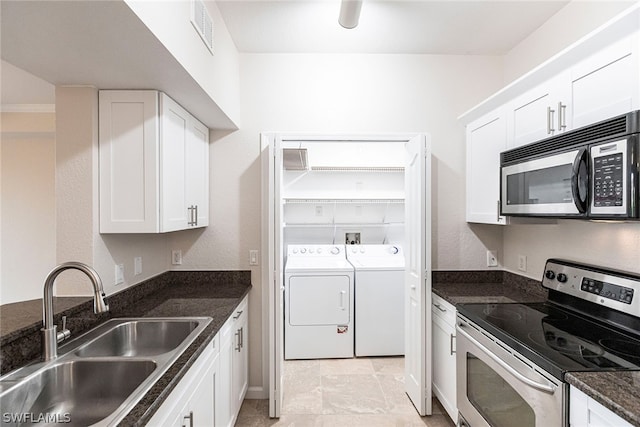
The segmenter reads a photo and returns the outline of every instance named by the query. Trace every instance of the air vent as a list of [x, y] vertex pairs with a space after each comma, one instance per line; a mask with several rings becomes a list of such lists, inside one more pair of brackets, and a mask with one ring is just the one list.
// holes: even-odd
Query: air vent
[[209, 14], [203, 1], [201, 0], [192, 0], [191, 15], [191, 22], [204, 43], [212, 55], [214, 54], [213, 23], [212, 19]]
[[632, 127], [628, 120], [633, 121], [632, 113], [626, 115], [620, 116], [556, 136], [545, 139], [535, 143], [530, 144], [501, 153], [501, 165], [506, 165], [512, 162], [515, 162], [558, 151], [577, 147], [596, 142], [601, 139], [622, 136], [630, 133]]

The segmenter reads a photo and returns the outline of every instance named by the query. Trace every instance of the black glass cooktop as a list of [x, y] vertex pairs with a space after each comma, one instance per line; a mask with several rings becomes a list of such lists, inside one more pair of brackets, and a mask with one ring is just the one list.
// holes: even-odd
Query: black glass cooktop
[[640, 336], [610, 327], [604, 323], [565, 309], [552, 302], [519, 304], [515, 303], [487, 304], [460, 304], [456, 307], [461, 314], [557, 378], [563, 379], [565, 373], [571, 371], [640, 370]]

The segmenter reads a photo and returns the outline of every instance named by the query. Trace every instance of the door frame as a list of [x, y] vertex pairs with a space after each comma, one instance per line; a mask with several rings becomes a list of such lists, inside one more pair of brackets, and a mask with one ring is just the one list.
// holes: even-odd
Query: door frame
[[425, 177], [426, 193], [426, 208], [419, 214], [424, 217], [425, 237], [424, 243], [429, 247], [424, 253], [424, 298], [422, 298], [422, 334], [423, 341], [419, 346], [424, 349], [422, 356], [422, 378], [423, 402], [414, 403], [420, 415], [431, 415], [431, 408], [431, 324], [430, 307], [426, 304], [431, 299], [431, 253], [430, 246], [431, 214], [430, 185], [431, 181], [429, 135], [424, 133], [364, 134], [309, 134], [278, 132], [264, 132], [260, 134], [261, 143], [262, 207], [261, 257], [262, 263], [261, 274], [263, 290], [263, 337], [268, 338], [268, 343], [263, 343], [263, 373], [268, 375], [264, 382], [268, 384], [269, 406], [269, 414], [271, 418], [279, 418], [281, 414], [283, 366], [284, 362], [282, 292], [284, 288], [283, 277], [283, 232], [280, 209], [281, 203], [280, 190], [282, 165], [281, 146], [283, 141], [319, 142], [326, 141], [363, 142], [388, 142], [407, 143], [416, 138], [424, 142], [425, 152], [429, 161], [424, 163], [428, 169], [422, 172]]

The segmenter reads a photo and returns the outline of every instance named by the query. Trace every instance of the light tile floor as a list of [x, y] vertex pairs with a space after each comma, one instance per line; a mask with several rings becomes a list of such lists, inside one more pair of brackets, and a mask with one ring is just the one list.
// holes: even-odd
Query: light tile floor
[[237, 427], [297, 426], [333, 426], [392, 427], [409, 426], [454, 427], [454, 423], [444, 411], [437, 400], [433, 399], [433, 415], [421, 418], [404, 392], [404, 360], [401, 356], [394, 358], [368, 358], [286, 361], [285, 365], [282, 415], [280, 419], [269, 419], [268, 414], [268, 400], [245, 400], [236, 423]]

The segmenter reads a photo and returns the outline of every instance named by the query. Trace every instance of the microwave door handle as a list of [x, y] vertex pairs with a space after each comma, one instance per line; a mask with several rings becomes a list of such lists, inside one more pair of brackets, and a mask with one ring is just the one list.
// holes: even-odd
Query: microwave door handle
[[[589, 169], [589, 153], [588, 148], [582, 148], [578, 153], [575, 158], [572, 169], [571, 186], [573, 199], [576, 207], [579, 213], [586, 213], [588, 205], [589, 179], [590, 172]], [[580, 187], [583, 179], [587, 181], [584, 184], [585, 193], [581, 195]], [[581, 179], [581, 171], [585, 172], [584, 177]]]
[[457, 332], [461, 334], [475, 345], [495, 362], [519, 380], [524, 383], [536, 389], [549, 394], [554, 394], [556, 390], [556, 387], [536, 382], [523, 375], [494, 354], [492, 352], [462, 329], [462, 325], [458, 324]]

